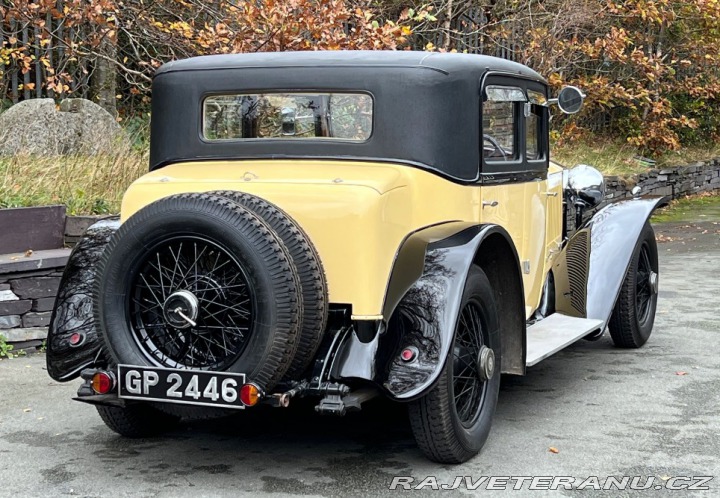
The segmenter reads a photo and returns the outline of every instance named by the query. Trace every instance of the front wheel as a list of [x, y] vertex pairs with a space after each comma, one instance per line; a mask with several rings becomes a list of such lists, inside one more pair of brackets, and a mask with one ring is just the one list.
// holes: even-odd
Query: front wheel
[[452, 346], [437, 384], [428, 394], [409, 405], [409, 414], [413, 432], [419, 447], [431, 460], [442, 463], [461, 463], [470, 459], [480, 451], [488, 437], [497, 402], [500, 383], [500, 343], [498, 329], [498, 314], [492, 289], [484, 272], [478, 266], [473, 266], [469, 273], [463, 295]]
[[652, 331], [657, 303], [658, 281], [658, 273], [659, 269], [657, 247], [654, 232], [650, 224], [646, 222], [639, 238], [632, 257], [608, 326], [615, 346], [623, 348], [639, 348], [647, 341]]

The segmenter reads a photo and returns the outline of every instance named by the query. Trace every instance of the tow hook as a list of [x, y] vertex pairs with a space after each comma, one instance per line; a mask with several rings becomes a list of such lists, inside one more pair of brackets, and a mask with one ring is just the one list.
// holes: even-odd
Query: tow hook
[[263, 401], [264, 403], [274, 407], [287, 408], [290, 403], [290, 396], [286, 393], [276, 393], [266, 397]]
[[290, 399], [305, 392], [308, 388], [309, 384], [305, 381], [302, 381], [294, 386], [293, 388], [283, 393], [275, 393], [266, 397], [262, 401], [266, 404], [275, 407], [287, 408], [290, 403]]

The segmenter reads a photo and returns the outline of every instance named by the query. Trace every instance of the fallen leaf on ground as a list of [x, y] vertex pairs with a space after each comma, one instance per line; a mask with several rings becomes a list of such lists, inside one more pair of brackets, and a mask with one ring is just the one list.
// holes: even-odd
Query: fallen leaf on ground
[[556, 454], [560, 452], [559, 451], [557, 448], [553, 447], [549, 447], [549, 451], [552, 453]]
[[23, 412], [27, 413], [32, 411], [31, 408], [27, 408], [23, 409]]
[[678, 371], [674, 373], [679, 376], [683, 376], [688, 375], [688, 372], [682, 371]]

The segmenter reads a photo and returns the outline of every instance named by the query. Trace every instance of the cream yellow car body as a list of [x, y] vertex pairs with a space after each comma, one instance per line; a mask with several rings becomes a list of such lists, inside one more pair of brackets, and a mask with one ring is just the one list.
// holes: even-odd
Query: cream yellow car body
[[126, 220], [145, 206], [167, 196], [179, 193], [233, 190], [253, 194], [279, 206], [299, 223], [316, 246], [326, 273], [330, 303], [352, 304], [353, 320], [374, 320], [383, 318], [382, 310], [387, 284], [397, 252], [408, 235], [424, 227], [455, 221], [498, 224], [506, 229], [511, 236], [520, 257], [525, 291], [526, 319], [538, 307], [546, 275], [560, 246], [562, 227], [562, 168], [552, 163], [546, 180], [488, 186], [456, 183], [424, 170], [399, 164], [355, 161], [253, 160], [249, 161], [212, 161], [175, 163], [145, 175], [129, 186], [122, 203], [122, 220]]

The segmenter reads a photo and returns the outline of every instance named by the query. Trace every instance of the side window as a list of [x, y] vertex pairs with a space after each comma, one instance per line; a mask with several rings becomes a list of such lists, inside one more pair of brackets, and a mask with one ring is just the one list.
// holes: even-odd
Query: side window
[[528, 89], [529, 102], [526, 106], [525, 118], [526, 124], [525, 129], [526, 137], [526, 157], [529, 161], [544, 159], [544, 152], [542, 148], [541, 132], [543, 106], [547, 103], [543, 94]]
[[529, 114], [526, 118], [526, 156], [528, 160], [536, 160], [541, 158], [540, 152], [539, 135], [539, 125], [540, 121], [536, 110], [533, 110], [531, 105], [531, 110]]
[[486, 97], [483, 106], [483, 156], [488, 163], [513, 161], [518, 158], [518, 141], [519, 137], [517, 133], [518, 128], [516, 120], [518, 105], [526, 101], [525, 93], [522, 89], [515, 87], [496, 86], [492, 85], [485, 88]]
[[514, 106], [513, 102], [503, 102], [489, 101], [485, 103], [483, 110], [483, 148], [484, 156], [487, 161], [503, 161], [512, 160], [515, 156], [515, 133]]

